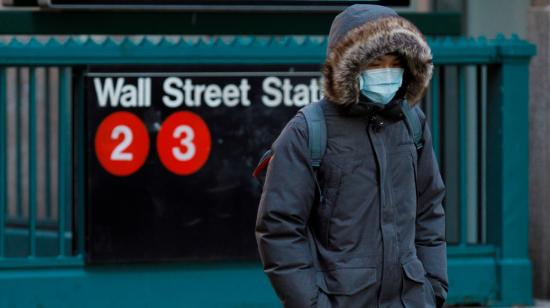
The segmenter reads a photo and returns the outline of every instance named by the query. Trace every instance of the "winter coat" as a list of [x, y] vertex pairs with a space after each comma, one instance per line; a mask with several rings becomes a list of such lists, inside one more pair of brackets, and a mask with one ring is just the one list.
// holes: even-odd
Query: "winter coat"
[[[330, 30], [326, 61], [323, 66], [324, 96], [321, 102], [327, 123], [327, 148], [317, 175], [324, 198], [318, 198], [314, 169], [310, 166], [306, 121], [299, 113], [288, 122], [272, 146], [273, 156], [269, 163], [258, 210], [255, 233], [264, 270], [284, 307], [436, 307], [436, 298], [440, 303], [446, 299], [448, 290], [444, 210], [442, 206], [445, 190], [433, 149], [431, 135], [424, 114], [417, 105], [430, 81], [433, 66], [431, 52], [423, 36], [416, 27], [389, 8], [373, 5], [352, 5], [336, 17]], [[407, 60], [403, 85], [391, 104], [406, 99], [418, 114], [422, 124], [424, 147], [417, 151], [402, 115], [398, 113], [371, 112], [366, 96], [360, 95], [356, 79], [361, 64], [391, 51], [397, 51]]]

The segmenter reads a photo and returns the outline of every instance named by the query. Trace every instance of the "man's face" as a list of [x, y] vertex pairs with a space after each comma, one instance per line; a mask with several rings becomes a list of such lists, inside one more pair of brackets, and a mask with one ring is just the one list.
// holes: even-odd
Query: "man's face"
[[367, 64], [362, 65], [361, 70], [361, 71], [370, 69], [387, 68], [403, 68], [403, 64], [402, 63], [401, 58], [398, 54], [394, 53], [389, 53], [384, 55], [383, 55], [371, 61]]

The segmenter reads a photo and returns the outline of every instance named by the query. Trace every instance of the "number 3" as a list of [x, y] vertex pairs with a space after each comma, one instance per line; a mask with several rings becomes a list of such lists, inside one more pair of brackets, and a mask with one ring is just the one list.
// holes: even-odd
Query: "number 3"
[[[192, 142], [195, 136], [193, 128], [187, 125], [179, 125], [174, 129], [173, 136], [175, 139], [180, 138], [180, 145], [186, 147], [187, 151], [186, 152], [182, 152], [179, 147], [172, 147], [172, 153], [175, 158], [180, 161], [187, 161], [193, 158], [196, 152], [196, 148], [194, 143]], [[185, 138], [181, 138], [182, 133], [185, 133]]]
[[208, 158], [211, 147], [211, 137], [208, 127], [202, 118], [193, 112], [187, 111], [178, 111], [168, 116], [162, 124], [157, 135], [157, 150], [159, 159], [169, 172], [179, 175], [189, 175], [193, 174], [202, 168]]

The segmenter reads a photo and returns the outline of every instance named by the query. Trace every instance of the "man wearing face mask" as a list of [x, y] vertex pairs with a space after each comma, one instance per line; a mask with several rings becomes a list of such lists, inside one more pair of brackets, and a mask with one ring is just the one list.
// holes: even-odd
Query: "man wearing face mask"
[[[420, 31], [390, 8], [374, 5], [352, 5], [335, 17], [329, 34], [326, 60], [323, 67], [324, 97], [319, 103], [323, 110], [327, 137], [326, 150], [318, 170], [310, 165], [308, 123], [301, 112], [291, 119], [272, 146], [256, 223], [256, 238], [264, 270], [284, 307], [441, 307], [446, 300], [448, 287], [444, 211], [442, 205], [445, 189], [433, 150], [430, 130], [424, 114], [418, 105], [431, 79], [433, 65], [431, 51]], [[408, 108], [420, 121], [422, 146], [417, 148], [405, 119], [403, 108]]]

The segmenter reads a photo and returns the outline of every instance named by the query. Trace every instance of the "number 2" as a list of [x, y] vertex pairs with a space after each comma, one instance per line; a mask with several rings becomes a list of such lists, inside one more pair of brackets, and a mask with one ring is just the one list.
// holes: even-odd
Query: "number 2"
[[124, 125], [117, 125], [113, 130], [111, 135], [111, 139], [116, 140], [122, 133], [123, 137], [122, 142], [115, 147], [111, 155], [111, 160], [116, 161], [131, 161], [133, 158], [133, 154], [124, 152], [132, 142], [133, 138], [132, 130], [128, 126]]

